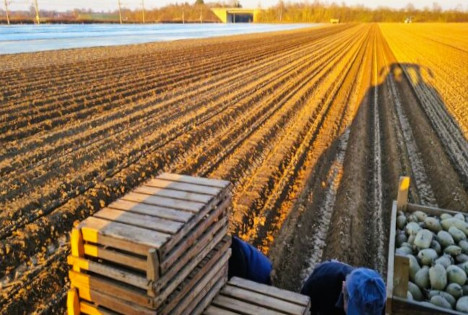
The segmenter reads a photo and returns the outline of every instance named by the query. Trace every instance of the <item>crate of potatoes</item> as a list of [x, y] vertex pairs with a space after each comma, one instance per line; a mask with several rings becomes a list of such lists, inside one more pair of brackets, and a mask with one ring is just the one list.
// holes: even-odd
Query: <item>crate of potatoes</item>
[[466, 213], [408, 203], [408, 193], [410, 182], [409, 177], [401, 177], [397, 201], [393, 202], [389, 243], [389, 253], [387, 279], [387, 314], [459, 314], [468, 313], [468, 284], [467, 280], [468, 268], [468, 217]]

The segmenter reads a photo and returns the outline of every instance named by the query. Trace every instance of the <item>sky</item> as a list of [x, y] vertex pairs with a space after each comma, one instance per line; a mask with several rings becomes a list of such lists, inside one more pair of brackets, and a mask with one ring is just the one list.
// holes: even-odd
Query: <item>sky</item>
[[[336, 0], [335, 3], [344, 3], [348, 5], [354, 5], [361, 4], [371, 8], [376, 8], [380, 6], [384, 6], [394, 8], [403, 8], [410, 2], [417, 8], [421, 9], [425, 7], [432, 8], [433, 3], [437, 2], [444, 10], [453, 9], [461, 5], [463, 10], [468, 10], [468, 0], [375, 0], [371, 1], [367, 0]], [[37, 0], [40, 9], [63, 11], [70, 10], [74, 8], [90, 8], [96, 11], [112, 11], [118, 9], [118, 0]], [[122, 6], [132, 9], [141, 8], [142, 1], [144, 2], [146, 8], [155, 8], [164, 6], [171, 3], [196, 2], [193, 0], [120, 0]], [[255, 8], [260, 5], [263, 8], [267, 8], [278, 3], [278, 0], [240, 0], [241, 5], [246, 8]], [[8, 0], [10, 10], [27, 9], [33, 2], [33, 0]], [[307, 1], [311, 3], [314, 0], [283, 0], [286, 2], [302, 2]], [[322, 0], [319, 2], [334, 2], [331, 0]], [[0, 8], [4, 9], [3, 4], [1, 0]], [[229, 4], [229, 0], [220, 0]], [[205, 0], [207, 3], [211, 0]]]

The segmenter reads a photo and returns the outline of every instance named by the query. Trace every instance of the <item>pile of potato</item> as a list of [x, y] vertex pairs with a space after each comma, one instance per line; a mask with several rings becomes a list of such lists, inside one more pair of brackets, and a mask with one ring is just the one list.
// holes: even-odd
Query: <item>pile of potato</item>
[[410, 279], [408, 286], [408, 299], [419, 301], [430, 306], [434, 305], [449, 309], [454, 309], [461, 312], [468, 312], [468, 284], [467, 280], [468, 268], [468, 218], [460, 212], [455, 215], [443, 214], [439, 217], [429, 216], [420, 210], [410, 213], [398, 212], [397, 216], [396, 247], [396, 253], [409, 257]]

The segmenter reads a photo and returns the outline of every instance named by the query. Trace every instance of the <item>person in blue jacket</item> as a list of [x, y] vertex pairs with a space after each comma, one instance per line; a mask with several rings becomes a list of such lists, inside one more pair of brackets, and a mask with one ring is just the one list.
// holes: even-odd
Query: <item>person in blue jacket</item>
[[231, 246], [232, 251], [228, 267], [228, 279], [235, 276], [260, 283], [270, 285], [271, 283], [270, 275], [272, 270], [272, 264], [268, 258], [256, 248], [233, 235]]
[[318, 314], [379, 315], [384, 313], [386, 298], [386, 289], [382, 278], [379, 273], [371, 269], [365, 268], [355, 268], [349, 265], [336, 261], [328, 261], [318, 265], [306, 281], [300, 293], [311, 297], [311, 314]]

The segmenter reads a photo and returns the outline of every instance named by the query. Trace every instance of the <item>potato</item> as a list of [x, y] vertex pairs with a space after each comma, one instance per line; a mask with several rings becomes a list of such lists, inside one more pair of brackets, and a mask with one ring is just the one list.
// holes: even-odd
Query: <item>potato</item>
[[422, 301], [423, 299], [423, 295], [420, 289], [417, 285], [410, 281], [409, 283], [408, 281], [408, 289], [411, 294], [412, 295], [414, 300], [418, 301]]
[[444, 266], [440, 265], [441, 264], [437, 264], [435, 265], [429, 269], [429, 276], [430, 280], [431, 288], [438, 290], [444, 290], [447, 284], [447, 274], [445, 269]]
[[407, 220], [405, 216], [404, 215], [400, 215], [397, 218], [397, 220], [396, 224], [398, 228], [398, 229], [402, 230], [404, 229], [407, 222]]
[[446, 289], [445, 291], [451, 295], [456, 299], [460, 298], [463, 294], [463, 290], [462, 286], [457, 283], [451, 283], [449, 284], [448, 284]]
[[454, 217], [450, 214], [444, 213], [440, 215], [440, 219], [443, 220], [450, 218], [452, 218]]
[[447, 254], [451, 254], [449, 255], [455, 256], [460, 255], [462, 251], [461, 248], [455, 245], [450, 245], [444, 249], [444, 253]]
[[440, 295], [436, 295], [431, 298], [430, 303], [431, 303], [437, 306], [448, 309], [452, 309], [452, 308], [450, 304], [444, 297]]
[[440, 264], [444, 266], [446, 268], [451, 265], [453, 264], [453, 259], [450, 255], [446, 254], [444, 254], [444, 255], [440, 257], [435, 260], [435, 264]]
[[431, 217], [427, 217], [424, 221], [425, 225], [426, 228], [436, 233], [442, 230], [442, 227], [439, 220], [436, 218]]
[[411, 222], [406, 225], [405, 230], [408, 236], [414, 235], [415, 236], [421, 229], [420, 225], [418, 223], [414, 222]]
[[418, 254], [418, 257], [420, 261], [423, 265], [431, 265], [434, 260], [437, 259], [438, 256], [435, 250], [430, 248], [426, 249], [421, 250]]
[[412, 213], [414, 214], [413, 215], [417, 218], [419, 222], [423, 222], [428, 217], [427, 214], [421, 211], [416, 211]]
[[411, 255], [407, 255], [407, 256], [409, 259], [409, 272], [410, 280], [413, 281], [415, 280], [415, 276], [416, 274], [420, 269], [421, 268], [415, 256]]
[[412, 254], [413, 252], [411, 248], [406, 246], [403, 246], [398, 248], [397, 247], [396, 252], [397, 254], [404, 255]]
[[464, 296], [460, 298], [459, 298], [456, 304], [456, 310], [462, 312], [468, 312], [468, 296]]
[[429, 276], [429, 268], [428, 266], [424, 266], [416, 273], [415, 278], [415, 284], [416, 284], [422, 289], [428, 289], [430, 285]]
[[449, 283], [456, 283], [460, 285], [464, 285], [467, 279], [467, 276], [464, 270], [457, 266], [453, 265], [447, 267], [447, 278]]
[[461, 264], [467, 262], [468, 260], [468, 255], [464, 254], [460, 254], [455, 257], [456, 262]]
[[[425, 249], [430, 247], [432, 241], [433, 235], [434, 234], [430, 231], [426, 229], [421, 229], [416, 235], [415, 242], [414, 240], [414, 245], [419, 249]], [[461, 231], [459, 232], [463, 234]]]
[[439, 256], [442, 252], [442, 248], [439, 242], [438, 241], [433, 239], [431, 243], [431, 244], [430, 248], [434, 249]]
[[461, 240], [458, 244], [459, 247], [461, 247], [462, 251], [464, 254], [468, 254], [468, 241], [464, 240]]
[[451, 226], [448, 231], [452, 236], [455, 242], [458, 242], [462, 240], [466, 240], [466, 236], [465, 233], [461, 231], [461, 230], [454, 226]]
[[442, 247], [445, 247], [456, 244], [451, 234], [445, 231], [439, 231], [436, 238]]

